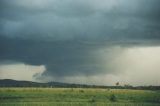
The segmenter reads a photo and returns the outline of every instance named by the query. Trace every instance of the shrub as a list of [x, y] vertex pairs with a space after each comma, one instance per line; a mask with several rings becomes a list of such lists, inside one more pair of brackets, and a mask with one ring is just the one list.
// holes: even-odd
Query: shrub
[[116, 96], [113, 94], [109, 96], [109, 100], [112, 102], [116, 102], [117, 100]]
[[89, 102], [93, 103], [96, 102], [96, 101], [93, 97]]
[[79, 92], [84, 93], [84, 90], [79, 90]]

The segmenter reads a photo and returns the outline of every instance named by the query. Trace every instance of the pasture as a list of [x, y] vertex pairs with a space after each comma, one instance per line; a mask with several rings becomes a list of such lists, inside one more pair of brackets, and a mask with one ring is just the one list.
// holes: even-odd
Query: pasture
[[160, 91], [143, 90], [139, 90], [119, 89], [111, 89], [83, 88], [0, 88], [0, 106], [160, 106]]

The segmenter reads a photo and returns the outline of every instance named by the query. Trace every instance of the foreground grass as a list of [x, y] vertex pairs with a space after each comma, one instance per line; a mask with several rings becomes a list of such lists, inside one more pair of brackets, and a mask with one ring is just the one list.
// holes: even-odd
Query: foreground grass
[[[73, 88], [0, 88], [0, 106], [160, 106], [160, 91], [141, 90], [137, 90], [115, 89], [91, 89]], [[114, 96], [113, 101], [112, 98], [113, 94]]]
[[46, 102], [48, 103], [34, 102], [30, 103], [26, 102], [27, 103], [0, 103], [0, 106], [160, 106], [159, 104], [147, 103], [68, 103], [64, 102], [60, 103], [48, 102], [50, 103]]

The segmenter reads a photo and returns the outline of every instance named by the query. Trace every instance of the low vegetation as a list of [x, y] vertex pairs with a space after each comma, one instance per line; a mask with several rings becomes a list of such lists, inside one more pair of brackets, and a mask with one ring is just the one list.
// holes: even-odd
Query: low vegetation
[[112, 89], [84, 88], [0, 88], [0, 106], [160, 106], [160, 91], [143, 90], [139, 90], [119, 89]]

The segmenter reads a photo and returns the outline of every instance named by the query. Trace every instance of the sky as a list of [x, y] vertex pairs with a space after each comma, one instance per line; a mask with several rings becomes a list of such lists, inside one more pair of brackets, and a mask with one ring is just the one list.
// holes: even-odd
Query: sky
[[160, 8], [160, 0], [0, 0], [0, 79], [8, 79], [23, 80], [43, 82], [54, 81], [61, 82], [87, 84], [108, 85], [115, 85], [116, 82], [120, 82], [120, 84], [141, 85], [160, 85], [159, 77], [160, 75]]

